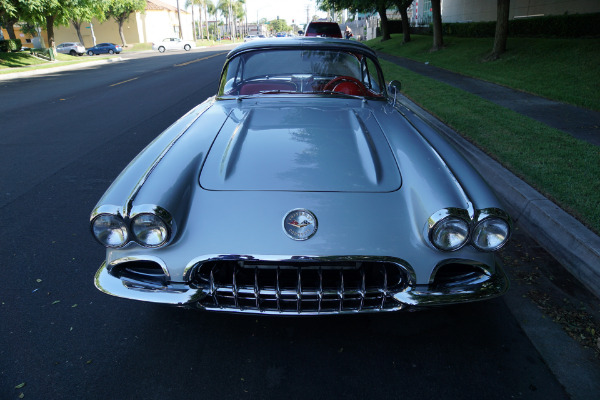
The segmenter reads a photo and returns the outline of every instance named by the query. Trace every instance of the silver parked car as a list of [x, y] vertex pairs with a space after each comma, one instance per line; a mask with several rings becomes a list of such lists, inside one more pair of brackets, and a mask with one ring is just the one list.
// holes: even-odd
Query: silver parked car
[[86, 51], [85, 46], [78, 42], [66, 42], [60, 44], [56, 46], [56, 49], [58, 53], [69, 54], [73, 56], [78, 55], [78, 56], [82, 56]]
[[91, 229], [98, 242], [107, 247], [106, 257], [95, 277], [95, 286], [105, 293], [124, 298], [209, 310], [284, 315], [304, 315], [394, 311], [488, 299], [506, 292], [509, 283], [493, 253], [507, 243], [511, 230], [511, 220], [478, 173], [448, 142], [410, 110], [396, 101], [399, 83], [394, 80], [386, 87], [375, 52], [360, 43], [342, 39], [302, 38], [256, 40], [242, 44], [227, 54], [218, 93], [184, 115], [143, 150], [112, 184], [91, 213]]
[[188, 51], [195, 47], [195, 43], [193, 41], [183, 40], [179, 38], [166, 38], [159, 42], [153, 43], [152, 48], [153, 50], [157, 50], [162, 53], [168, 50], [180, 50], [182, 49]]

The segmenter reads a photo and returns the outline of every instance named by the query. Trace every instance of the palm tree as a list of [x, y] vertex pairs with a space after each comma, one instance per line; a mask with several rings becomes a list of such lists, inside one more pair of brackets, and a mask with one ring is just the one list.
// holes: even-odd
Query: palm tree
[[209, 37], [208, 16], [209, 15], [213, 15], [215, 12], [215, 7], [212, 1], [210, 0], [199, 0], [201, 1], [204, 8], [205, 17], [206, 25], [206, 34], [207, 40]]
[[227, 31], [229, 31], [229, 18], [230, 14], [229, 9], [230, 0], [219, 0], [216, 6], [217, 11], [220, 11], [222, 16], [225, 18], [225, 22], [227, 27]]
[[[218, 31], [217, 30], [217, 17], [218, 9], [215, 5], [211, 0], [207, 0], [207, 2], [205, 12], [206, 12], [210, 15], [214, 16], [215, 23], [214, 30], [215, 38], [216, 36]], [[208, 30], [208, 25], [207, 28]]]
[[[198, 5], [198, 0], [186, 0], [185, 7], [186, 9], [190, 7], [191, 7], [192, 15], [192, 27], [193, 39], [197, 41], [196, 27], [196, 23], [194, 15], [194, 7], [197, 3]], [[201, 16], [201, 12], [200, 15], [200, 27], [202, 21]]]
[[236, 0], [238, 1], [234, 1], [232, 5], [233, 9], [233, 14], [235, 17], [236, 21], [242, 22], [241, 23], [242, 27], [244, 25], [243, 22], [245, 14], [246, 16], [245, 5], [245, 0]]
[[209, 8], [209, 4], [212, 5], [212, 0], [187, 0], [187, 6], [192, 6], [192, 20], [193, 18], [193, 5], [197, 5], [199, 9], [199, 22], [198, 26], [199, 26], [200, 39], [202, 39], [204, 35], [203, 30], [203, 23], [202, 14], [204, 11], [204, 19], [206, 26], [206, 38], [210, 37], [209, 36], [208, 27], [207, 8]]

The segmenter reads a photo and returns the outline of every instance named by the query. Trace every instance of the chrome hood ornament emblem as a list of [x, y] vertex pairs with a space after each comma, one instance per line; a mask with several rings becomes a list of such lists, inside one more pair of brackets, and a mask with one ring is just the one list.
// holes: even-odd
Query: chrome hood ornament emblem
[[295, 209], [289, 212], [288, 212], [283, 221], [283, 227], [284, 231], [291, 239], [298, 240], [306, 240], [312, 237], [316, 232], [318, 227], [318, 223], [315, 215], [311, 211], [304, 209]]

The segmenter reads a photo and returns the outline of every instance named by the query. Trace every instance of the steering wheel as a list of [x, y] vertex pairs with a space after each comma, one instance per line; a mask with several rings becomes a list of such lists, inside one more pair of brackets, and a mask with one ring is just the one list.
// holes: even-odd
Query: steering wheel
[[353, 84], [357, 87], [361, 94], [359, 95], [366, 96], [368, 92], [366, 88], [363, 83], [359, 80], [353, 77], [349, 76], [338, 76], [327, 83], [323, 88], [324, 91], [333, 91], [336, 86], [340, 83], [344, 82], [348, 82]]

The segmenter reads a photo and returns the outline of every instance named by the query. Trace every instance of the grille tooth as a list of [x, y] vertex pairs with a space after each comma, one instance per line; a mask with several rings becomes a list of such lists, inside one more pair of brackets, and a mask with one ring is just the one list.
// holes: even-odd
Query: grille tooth
[[276, 292], [277, 310], [280, 311], [281, 309], [281, 299], [280, 280], [280, 271], [279, 266], [277, 266], [276, 273]]
[[236, 280], [237, 272], [237, 267], [234, 266], [233, 270], [232, 281], [232, 294], [234, 299], [234, 303], [236, 308], [239, 308], [238, 294], [237, 279]]
[[301, 312], [302, 292], [301, 268], [299, 266], [297, 269], [297, 290], [296, 294], [297, 298], [296, 304], [297, 312], [299, 313]]
[[387, 271], [384, 267], [383, 271], [384, 273], [383, 291], [383, 295], [382, 297], [380, 309], [383, 309], [385, 305], [385, 303], [388, 293], [388, 278]]
[[260, 309], [260, 302], [259, 298], [260, 291], [258, 281], [258, 267], [254, 267], [254, 288], [255, 302], [255, 306], [259, 311]]
[[191, 283], [208, 294], [200, 302], [201, 308], [262, 313], [295, 314], [334, 314], [352, 312], [379, 311], [402, 308], [393, 298], [393, 294], [405, 289], [408, 283], [407, 273], [401, 265], [389, 262], [352, 261], [334, 262], [328, 261], [320, 262], [310, 261], [266, 262], [254, 261], [211, 260], [195, 266]]
[[357, 311], [362, 311], [364, 304], [366, 292], [366, 275], [364, 270], [361, 265], [360, 273], [361, 275], [361, 284], [360, 297], [361, 295], [359, 310]]
[[216, 305], [218, 306], [219, 304], [218, 298], [216, 294], [217, 294], [217, 288], [215, 284], [214, 274], [214, 270], [212, 269], [211, 268], [210, 275], [210, 280], [209, 287], [210, 293]]
[[321, 267], [319, 267], [318, 272], [319, 280], [318, 299], [318, 312], [322, 312], [322, 302], [324, 293], [323, 290], [323, 272]]
[[343, 311], [344, 293], [344, 279], [343, 270], [340, 270], [340, 275], [339, 284], [340, 284], [338, 292], [339, 302], [339, 312]]

